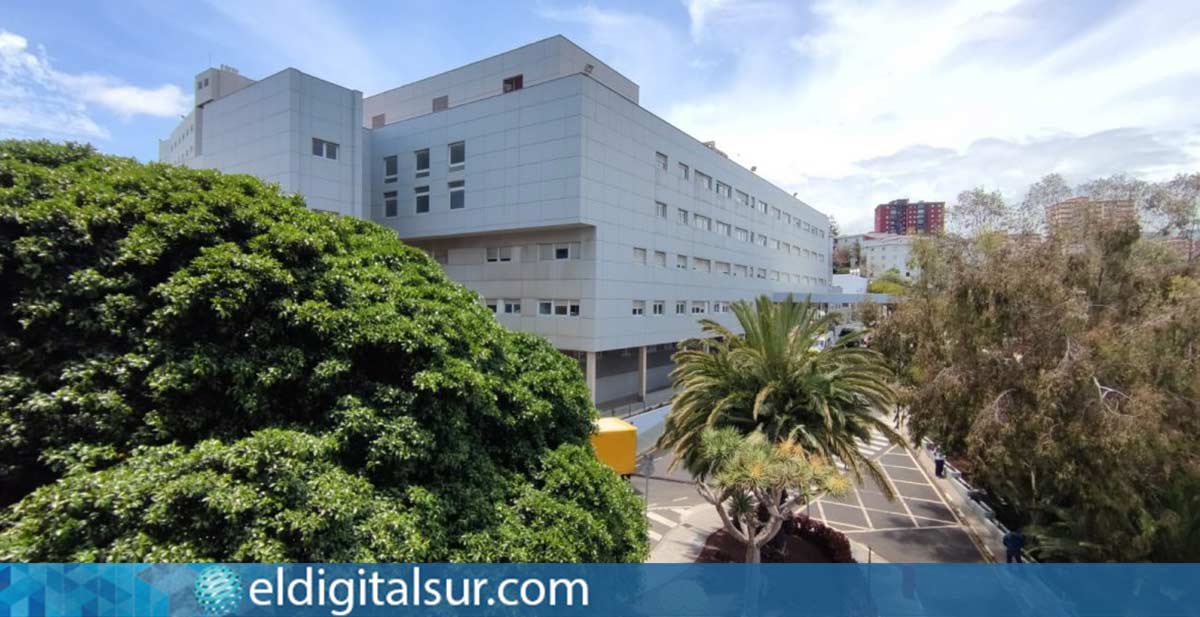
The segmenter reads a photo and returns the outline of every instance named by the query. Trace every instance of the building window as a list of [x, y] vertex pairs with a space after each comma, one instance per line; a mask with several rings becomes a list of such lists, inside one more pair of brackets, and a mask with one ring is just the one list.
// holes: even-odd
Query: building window
[[645, 265], [646, 263], [647, 252], [645, 248], [639, 248], [635, 247], [633, 250], [633, 263], [641, 265]]
[[771, 280], [775, 281], [779, 281], [780, 279], [780, 274], [777, 270], [772, 270], [771, 273]]
[[681, 315], [686, 314], [687, 310], [687, 306], [686, 301], [676, 301], [675, 312], [677, 315]]
[[756, 234], [755, 239], [756, 237], [756, 243], [763, 247], [767, 247], [767, 237], [763, 234]]
[[372, 117], [372, 128], [375, 129], [380, 128], [384, 126], [386, 122], [386, 114], [379, 114]]
[[553, 314], [556, 316], [566, 316], [577, 317], [580, 313], [580, 304], [578, 300], [553, 300]]
[[450, 171], [455, 171], [462, 170], [465, 165], [465, 142], [461, 141], [449, 144], [449, 167]]
[[748, 230], [741, 228], [735, 228], [735, 239], [741, 241], [749, 241], [750, 238]]
[[398, 167], [398, 157], [394, 155], [390, 156], [384, 157], [384, 176], [383, 183], [393, 183], [397, 181]]
[[338, 158], [338, 144], [316, 138], [312, 138], [312, 155], [335, 160]]
[[716, 232], [720, 235], [729, 237], [731, 234], [731, 226], [727, 223], [717, 221], [716, 226]]
[[465, 181], [453, 181], [448, 183], [449, 194], [450, 198], [450, 209], [461, 209], [465, 207]]
[[710, 260], [701, 258], [694, 258], [692, 262], [693, 266], [693, 270], [702, 272], [711, 273], [711, 264]]
[[692, 314], [703, 314], [707, 313], [707, 301], [692, 301], [691, 306], [691, 310]]
[[520, 299], [504, 299], [502, 305], [504, 314], [514, 314], [519, 315], [521, 312], [521, 303]]
[[504, 79], [502, 84], [503, 92], [506, 93], [522, 89], [523, 87], [523, 74], [520, 74]]
[[543, 244], [539, 244], [539, 259], [544, 261], [557, 260], [580, 259], [580, 248], [581, 246], [579, 242], [563, 242], [565, 243]]
[[716, 262], [716, 267], [717, 273], [726, 275], [730, 275], [731, 273], [730, 263], [726, 262], [721, 262]]
[[656, 216], [663, 218], [667, 218], [668, 209], [666, 204], [662, 202], [655, 202], [655, 208]]
[[553, 300], [538, 300], [538, 315], [544, 316], [548, 316], [553, 314]]
[[739, 205], [748, 206], [749, 204], [749, 198], [748, 194], [740, 190], [736, 192], [736, 201]]
[[677, 210], [677, 222], [682, 224], [687, 225], [689, 221], [689, 212], [686, 210], [681, 208]]
[[712, 191], [713, 186], [711, 177], [697, 170], [695, 173], [695, 181], [697, 185], [707, 190]]
[[760, 213], [766, 214], [768, 210], [768, 205], [764, 202], [758, 202], [757, 208]]
[[513, 247], [488, 247], [486, 250], [486, 262], [490, 263], [505, 262], [511, 262], [512, 260]]
[[688, 265], [688, 259], [686, 255], [677, 255], [677, 269], [686, 270]]
[[664, 172], [668, 170], [668, 156], [660, 152], [656, 152], [656, 163], [658, 167]]
[[765, 279], [766, 277], [766, 270], [763, 268], [758, 268], [756, 271], [756, 278], [761, 279]]
[[665, 311], [665, 301], [661, 300], [657, 300], [652, 303], [652, 315], [658, 316], [662, 316]]
[[681, 162], [677, 164], [681, 178], [687, 181], [690, 177], [690, 171], [689, 166]]
[[635, 316], [640, 316], [644, 315], [645, 307], [645, 301], [641, 300], [633, 300], [632, 303], [632, 308], [631, 313]]
[[418, 186], [414, 188], [415, 198], [415, 213], [427, 213], [430, 209], [430, 195], [428, 186]]
[[415, 160], [415, 176], [419, 178], [428, 176], [430, 167], [430, 153], [429, 149], [421, 149], [414, 152]]
[[708, 217], [697, 214], [692, 217], [694, 228], [705, 231], [711, 231], [711, 221]]
[[389, 218], [398, 216], [398, 203], [397, 192], [393, 191], [383, 192], [384, 204], [384, 215]]
[[716, 184], [717, 188], [716, 191], [718, 195], [728, 198], [732, 196], [731, 190], [731, 186], [722, 182], [718, 181]]
[[748, 269], [746, 265], [736, 265], [734, 271], [734, 275], [737, 276], [744, 277], [748, 276]]
[[665, 268], [666, 266], [666, 253], [662, 251], [655, 251], [654, 256], [654, 264], [656, 267]]
[[444, 95], [432, 99], [432, 111], [435, 112], [442, 111], [448, 109], [448, 95]]
[[771, 208], [771, 211], [774, 218], [778, 220], [782, 218], [782, 211], [778, 208]]

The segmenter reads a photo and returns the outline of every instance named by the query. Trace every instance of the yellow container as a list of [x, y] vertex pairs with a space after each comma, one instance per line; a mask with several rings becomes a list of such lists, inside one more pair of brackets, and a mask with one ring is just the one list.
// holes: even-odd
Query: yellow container
[[633, 474], [636, 469], [636, 453], [637, 431], [636, 427], [621, 419], [610, 417], [603, 417], [595, 420], [595, 431], [591, 437], [591, 442], [599, 459], [610, 467], [620, 475], [625, 476]]

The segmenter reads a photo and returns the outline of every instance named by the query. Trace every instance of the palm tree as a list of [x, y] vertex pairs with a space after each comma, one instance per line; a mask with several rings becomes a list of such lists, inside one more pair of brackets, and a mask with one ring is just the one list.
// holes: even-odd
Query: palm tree
[[849, 334], [827, 345], [822, 344], [832, 324], [832, 316], [822, 316], [809, 301], [797, 302], [791, 296], [779, 303], [762, 296], [753, 303], [737, 302], [731, 307], [745, 335], [739, 335], [710, 319], [700, 321], [705, 338], [687, 341], [673, 358], [677, 366], [671, 376], [676, 392], [658, 447], [673, 449], [686, 468], [698, 478], [707, 474], [700, 437], [707, 427], [732, 427], [744, 434], [760, 431], [773, 442], [790, 441], [819, 456], [840, 459], [859, 483], [865, 474], [871, 476], [890, 498], [894, 495], [878, 464], [859, 452], [855, 441], [868, 441], [872, 427], [899, 445], [905, 439], [874, 411], [889, 408], [894, 401], [890, 372], [879, 352], [852, 345], [863, 333]]

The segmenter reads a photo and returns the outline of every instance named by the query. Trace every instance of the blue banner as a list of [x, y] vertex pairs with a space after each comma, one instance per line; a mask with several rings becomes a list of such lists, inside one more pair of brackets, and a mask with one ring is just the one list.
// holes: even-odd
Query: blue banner
[[691, 615], [728, 616], [759, 615], [1008, 617], [1058, 615], [1101, 616], [1133, 615], [1178, 616], [1200, 615], [1200, 565], [1116, 564], [1056, 565], [1034, 564], [993, 565], [889, 564], [867, 565], [721, 565], [247, 564], [0, 564], [0, 616], [268, 616], [360, 616], [426, 614], [458, 616], [570, 616]]

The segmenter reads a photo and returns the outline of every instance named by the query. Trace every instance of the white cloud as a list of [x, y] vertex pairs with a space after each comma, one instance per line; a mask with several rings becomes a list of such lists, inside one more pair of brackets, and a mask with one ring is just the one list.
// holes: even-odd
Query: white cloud
[[55, 70], [44, 49], [31, 50], [26, 39], [20, 35], [0, 30], [0, 133], [24, 137], [46, 136], [107, 139], [110, 133], [90, 116], [88, 104], [93, 104], [107, 109], [121, 116], [148, 115], [165, 117], [186, 113], [191, 101], [177, 86], [168, 84], [153, 88], [143, 88], [127, 84], [113, 77], [93, 74], [71, 74]]
[[[736, 159], [842, 221], [844, 229], [859, 230], [869, 225], [873, 204], [900, 197], [951, 201], [959, 191], [982, 183], [1015, 195], [1043, 174], [1058, 171], [1075, 178], [1122, 171], [1158, 178], [1195, 167], [1200, 131], [1193, 114], [1200, 87], [1194, 59], [1200, 56], [1200, 4], [1144, 0], [1118, 7], [1081, 4], [1075, 10], [1109, 12], [1083, 19], [1049, 9], [1062, 7], [1042, 0], [822, 1], [806, 12], [786, 3], [693, 0], [688, 5], [692, 42], [683, 53], [697, 58], [727, 53], [726, 76], [700, 95], [684, 91], [660, 114], [687, 131], [714, 140]], [[642, 82], [643, 92], [678, 90], [670, 78], [657, 83]]]

